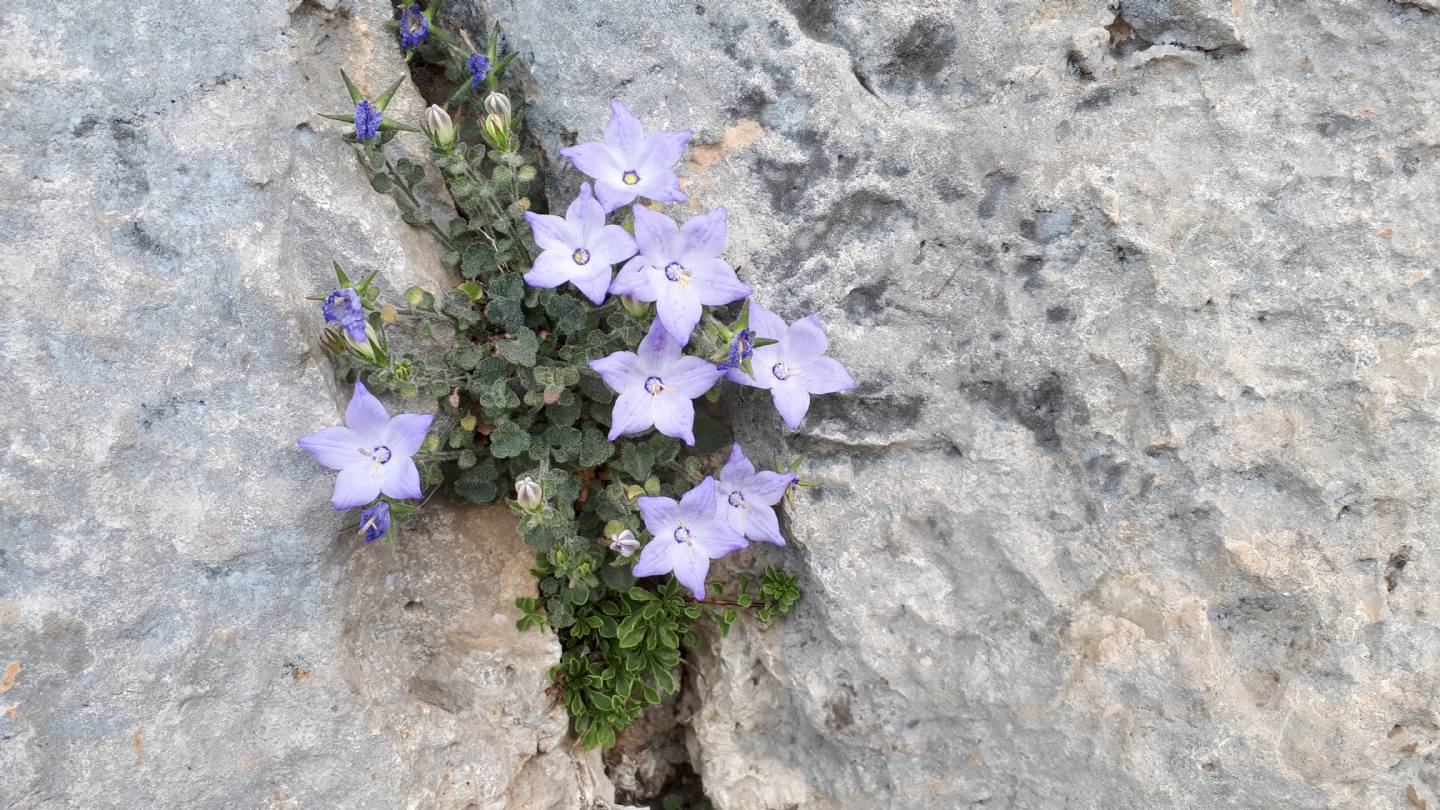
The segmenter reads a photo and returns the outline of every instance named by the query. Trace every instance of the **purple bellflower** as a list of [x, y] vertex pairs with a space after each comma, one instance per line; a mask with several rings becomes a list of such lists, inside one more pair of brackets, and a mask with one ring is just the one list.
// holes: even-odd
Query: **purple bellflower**
[[490, 61], [486, 55], [476, 53], [470, 55], [466, 61], [466, 68], [470, 75], [472, 88], [478, 88], [490, 73]]
[[369, 543], [387, 534], [389, 530], [391, 517], [391, 507], [387, 501], [379, 500], [361, 512], [359, 532], [362, 536], [365, 543]]
[[635, 576], [651, 576], [669, 572], [699, 600], [705, 600], [705, 581], [711, 560], [720, 558], [747, 545], [745, 538], [727, 523], [716, 518], [717, 487], [715, 479], [709, 477], [685, 494], [679, 502], [666, 497], [639, 497], [636, 503], [653, 538], [641, 551], [640, 558], [633, 570]]
[[332, 499], [333, 508], [344, 510], [367, 504], [382, 493], [395, 499], [417, 499], [422, 497], [419, 474], [412, 457], [419, 449], [433, 420], [430, 414], [405, 414], [389, 417], [383, 405], [358, 381], [346, 412], [346, 425], [329, 428], [299, 439], [299, 446], [328, 468], [339, 471]]
[[633, 208], [638, 255], [625, 264], [610, 287], [610, 292], [630, 296], [640, 301], [656, 302], [658, 317], [672, 338], [681, 346], [687, 344], [701, 317], [702, 306], [720, 306], [749, 296], [752, 288], [740, 282], [731, 266], [719, 257], [724, 249], [728, 229], [727, 210], [722, 207], [691, 219], [679, 227], [669, 217], [641, 206]]
[[751, 541], [761, 541], [780, 546], [786, 545], [780, 532], [777, 516], [773, 507], [783, 498], [788, 488], [797, 478], [794, 474], [769, 471], [757, 472], [753, 464], [745, 457], [739, 444], [734, 444], [729, 460], [719, 473], [715, 515]]
[[357, 292], [351, 288], [345, 288], [334, 291], [326, 297], [322, 306], [325, 323], [338, 323], [352, 340], [362, 344], [366, 339], [366, 331], [365, 314]]
[[653, 426], [662, 434], [681, 439], [692, 446], [696, 443], [693, 432], [694, 412], [693, 399], [706, 393], [724, 374], [711, 362], [699, 357], [681, 356], [681, 349], [667, 334], [663, 324], [657, 319], [635, 353], [622, 351], [594, 361], [589, 364], [619, 396], [614, 404], [609, 438], [611, 442], [621, 435], [639, 433]]
[[354, 116], [355, 135], [358, 141], [369, 141], [375, 138], [382, 122], [382, 111], [368, 100], [362, 100], [357, 103]]
[[742, 363], [752, 357], [754, 348], [755, 334], [753, 330], [746, 328], [738, 332], [731, 338], [726, 359], [717, 366], [722, 370], [739, 369]]
[[623, 102], [617, 99], [612, 101], [612, 117], [605, 129], [603, 140], [585, 142], [559, 150], [581, 171], [596, 180], [595, 194], [607, 213], [643, 197], [659, 202], [683, 202], [687, 200], [673, 171], [691, 137], [691, 131], [657, 131], [647, 135], [639, 121], [630, 112]]
[[400, 41], [403, 51], [413, 51], [430, 38], [430, 23], [420, 6], [417, 4], [406, 7], [403, 11], [399, 23]]
[[792, 429], [798, 428], [807, 413], [811, 395], [839, 392], [853, 388], [855, 384], [848, 372], [835, 360], [823, 356], [828, 347], [828, 340], [817, 315], [811, 315], [787, 326], [779, 316], [752, 301], [749, 305], [749, 325], [759, 338], [774, 339], [776, 343], [753, 349], [752, 364], [754, 378], [737, 368], [727, 371], [727, 378], [738, 384], [770, 390], [776, 407], [786, 425]]
[[611, 283], [613, 265], [634, 255], [637, 247], [633, 239], [621, 226], [605, 224], [606, 214], [588, 184], [582, 184], [579, 195], [569, 206], [564, 217], [526, 212], [525, 216], [542, 251], [523, 279], [532, 286], [550, 288], [571, 282], [595, 305], [601, 304]]

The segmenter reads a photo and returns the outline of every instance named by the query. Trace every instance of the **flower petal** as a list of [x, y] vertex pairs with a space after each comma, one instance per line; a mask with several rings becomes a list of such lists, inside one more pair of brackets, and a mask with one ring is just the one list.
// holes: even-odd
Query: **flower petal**
[[579, 193], [567, 208], [565, 220], [577, 233], [580, 241], [572, 247], [577, 247], [589, 241], [589, 236], [604, 227], [606, 212], [593, 193], [591, 185], [587, 183], [582, 183]]
[[595, 189], [595, 195], [607, 214], [619, 208], [634, 202], [638, 196], [636, 191], [620, 182], [618, 172], [613, 180], [598, 177]]
[[679, 504], [673, 499], [665, 497], [643, 496], [636, 499], [636, 503], [648, 531], [657, 536], [672, 531], [678, 519]]
[[[605, 143], [630, 160], [634, 160], [645, 145], [645, 133], [642, 125], [621, 100], [615, 99], [611, 102], [612, 116], [604, 131]], [[622, 169], [635, 169], [639, 167], [631, 165]]]
[[750, 387], [769, 389], [775, 381], [771, 368], [779, 359], [776, 350], [776, 344], [754, 349], [751, 361], [751, 368], [755, 374], [754, 378], [739, 368], [730, 369], [727, 373], [727, 379], [737, 384]]
[[697, 259], [718, 257], [724, 252], [728, 231], [728, 213], [726, 207], [720, 207], [689, 220], [679, 229], [685, 249], [680, 259], [688, 268]]
[[524, 216], [531, 227], [537, 245], [544, 251], [560, 251], [567, 254], [573, 251], [579, 244], [578, 236], [566, 219], [553, 215], [532, 213], [527, 211]]
[[826, 394], [849, 390], [855, 386], [854, 380], [839, 362], [829, 357], [819, 357], [803, 364], [800, 381], [810, 394]]
[[742, 533], [750, 540], [765, 542], [780, 546], [785, 546], [785, 540], [779, 529], [778, 518], [773, 507], [756, 504], [750, 504], [748, 509], [743, 510], [746, 523]]
[[677, 282], [664, 281], [660, 283], [656, 300], [657, 314], [657, 323], [663, 323], [666, 331], [677, 347], [687, 345], [702, 316], [702, 307], [693, 290], [687, 289]]
[[552, 250], [545, 250], [537, 257], [531, 270], [524, 274], [524, 281], [531, 286], [545, 288], [552, 288], [560, 286], [573, 278], [577, 267], [570, 253]]
[[691, 551], [687, 545], [671, 542], [677, 549], [672, 558], [674, 564], [673, 573], [676, 579], [693, 594], [696, 599], [701, 601], [705, 599], [705, 582], [709, 567], [709, 559], [703, 554]]
[[419, 499], [423, 496], [418, 469], [413, 459], [407, 456], [394, 458], [389, 462], [382, 466], [380, 488], [383, 493], [391, 498], [404, 499]]
[[346, 425], [359, 434], [362, 440], [372, 445], [377, 443], [382, 434], [389, 421], [389, 416], [380, 401], [370, 393], [363, 383], [356, 381], [353, 398], [347, 407], [346, 416]]
[[640, 386], [643, 382], [645, 373], [636, 354], [626, 351], [620, 351], [589, 362], [589, 366], [598, 373], [612, 390], [622, 392]]
[[429, 414], [400, 414], [391, 418], [387, 427], [384, 443], [394, 455], [411, 457], [419, 450], [435, 417]]
[[654, 301], [655, 297], [649, 274], [644, 272], [645, 264], [643, 257], [637, 256], [629, 261], [622, 267], [609, 288], [610, 293], [618, 295], [629, 295], [641, 301]]
[[748, 501], [774, 505], [782, 499], [787, 489], [795, 482], [797, 477], [792, 473], [780, 473], [772, 471], [761, 471], [745, 484], [744, 494]]
[[595, 264], [595, 269], [585, 275], [578, 275], [572, 279], [572, 283], [594, 304], [598, 306], [603, 303], [612, 280], [612, 274], [609, 269], [609, 263]]
[[747, 546], [748, 542], [742, 534], [727, 523], [710, 518], [701, 521], [687, 522], [687, 527], [696, 545], [711, 559], [718, 559]]
[[747, 481], [755, 475], [755, 468], [753, 464], [744, 454], [740, 445], [736, 442], [732, 447], [732, 451], [726, 463], [720, 472], [720, 481], [725, 482], [736, 482]]
[[691, 400], [704, 395], [724, 374], [711, 362], [703, 358], [690, 356], [679, 358], [663, 369], [660, 374], [665, 383], [673, 388], [675, 392]]
[[802, 368], [810, 361], [824, 354], [828, 347], [828, 339], [825, 334], [818, 315], [812, 314], [791, 324], [788, 331], [782, 341], [781, 356], [788, 362]]
[[[693, 432], [694, 408], [690, 399], [675, 391], [669, 391], [650, 398], [649, 417], [657, 431], [664, 435], [680, 439], [692, 447], [696, 443]], [[649, 396], [643, 393], [639, 396]]]
[[672, 171], [663, 171], [642, 178], [640, 182], [633, 187], [639, 195], [658, 202], [683, 203], [687, 200], [676, 174]]
[[682, 157], [688, 143], [692, 137], [692, 132], [688, 130], [679, 131], [656, 131], [644, 137], [641, 149], [642, 159], [640, 165], [634, 168], [644, 177], [647, 173], [654, 174], [672, 170]]
[[686, 492], [682, 497], [679, 504], [679, 509], [683, 519], [688, 524], [693, 521], [713, 519], [718, 489], [716, 480], [712, 476], [707, 476], [698, 484]]
[[680, 354], [680, 348], [670, 336], [660, 318], [655, 318], [647, 334], [637, 349], [638, 357], [643, 368], [653, 370], [666, 369]]
[[749, 304], [749, 312], [748, 327], [755, 332], [758, 337], [778, 340], [786, 336], [787, 327], [783, 319], [768, 309], [752, 300]]
[[612, 426], [607, 438], [612, 442], [620, 436], [640, 433], [654, 426], [656, 418], [655, 414], [656, 410], [652, 397], [648, 394], [633, 389], [621, 393], [614, 403], [612, 410]]
[[[635, 255], [637, 248], [634, 238], [623, 228], [617, 225], [605, 225], [587, 234], [586, 247], [591, 254], [591, 261], [610, 266], [630, 258]], [[596, 210], [600, 205], [596, 203]], [[601, 222], [603, 223], [603, 212]]]
[[364, 458], [360, 451], [369, 449], [360, 435], [348, 427], [335, 426], [298, 439], [298, 445], [326, 467], [335, 470], [342, 470]]
[[597, 141], [589, 141], [560, 149], [560, 154], [568, 159], [581, 172], [603, 183], [608, 182], [619, 182], [623, 169], [619, 167], [618, 155], [605, 143]]
[[673, 244], [680, 228], [668, 216], [637, 204], [633, 209], [635, 239], [641, 254], [646, 256], [652, 264], [659, 262], [663, 264], [677, 257], [671, 256]]
[[690, 290], [700, 303], [707, 306], [720, 306], [745, 298], [751, 294], [752, 288], [740, 281], [728, 263], [716, 258], [694, 260], [685, 264], [686, 268], [691, 272]]
[[808, 411], [810, 396], [796, 378], [777, 383], [770, 387], [775, 407], [788, 427], [792, 429], [798, 429]]
[[362, 459], [359, 463], [351, 465], [340, 471], [337, 477], [332, 497], [332, 506], [339, 511], [366, 505], [380, 494], [382, 478], [378, 471], [372, 474], [373, 464], [369, 459]]
[[639, 559], [632, 570], [633, 575], [637, 577], [660, 575], [672, 571], [675, 566], [679, 543], [675, 543], [669, 536], [662, 537], [658, 535], [642, 548]]

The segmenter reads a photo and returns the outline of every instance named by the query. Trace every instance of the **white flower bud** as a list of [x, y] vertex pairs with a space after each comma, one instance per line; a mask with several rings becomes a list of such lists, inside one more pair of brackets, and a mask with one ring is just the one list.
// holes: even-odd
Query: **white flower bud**
[[438, 147], [445, 149], [452, 148], [458, 139], [458, 132], [451, 118], [445, 110], [437, 105], [432, 105], [425, 110], [425, 127], [426, 133], [432, 142]]
[[533, 510], [539, 507], [542, 501], [542, 490], [540, 484], [527, 476], [516, 482], [516, 498], [520, 506], [528, 510]]
[[512, 118], [512, 108], [511, 103], [507, 96], [498, 92], [491, 92], [484, 101], [484, 107], [488, 115], [493, 115], [500, 119], [504, 124], [508, 125]]
[[634, 554], [639, 548], [640, 544], [631, 530], [626, 529], [615, 535], [612, 535], [609, 539], [609, 548], [623, 557], [628, 557]]
[[508, 123], [499, 116], [491, 114], [486, 116], [482, 126], [482, 131], [485, 137], [494, 147], [503, 151], [508, 151], [509, 143], [509, 136]]

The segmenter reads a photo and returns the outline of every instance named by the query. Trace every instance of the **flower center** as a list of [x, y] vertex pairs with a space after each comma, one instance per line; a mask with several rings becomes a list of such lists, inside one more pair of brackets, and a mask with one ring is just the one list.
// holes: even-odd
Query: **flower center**
[[668, 281], [678, 282], [684, 287], [688, 287], [691, 279], [691, 275], [685, 267], [679, 263], [673, 261], [665, 266], [663, 272]]
[[693, 544], [691, 535], [689, 531], [685, 526], [679, 525], [674, 531], [673, 535], [676, 543]]
[[670, 390], [669, 386], [665, 384], [661, 378], [656, 376], [649, 376], [644, 382], [643, 386], [646, 393], [655, 396], [663, 392]]
[[638, 184], [640, 177], [636, 171], [632, 170], [627, 170], [622, 176], [622, 181], [627, 185], [632, 186]]
[[392, 452], [387, 446], [382, 445], [374, 447], [371, 451], [362, 449], [359, 451], [372, 459], [371, 475], [378, 473], [382, 465], [388, 462], [392, 457]]
[[587, 264], [591, 257], [591, 255], [589, 251], [583, 248], [577, 248], [572, 255], [573, 261], [578, 265], [582, 265]]
[[783, 360], [774, 364], [771, 370], [774, 377], [778, 380], [786, 380], [792, 377], [799, 376], [800, 372], [796, 370], [789, 369]]
[[746, 501], [742, 493], [739, 490], [730, 492], [728, 498], [729, 505], [735, 508], [746, 508]]

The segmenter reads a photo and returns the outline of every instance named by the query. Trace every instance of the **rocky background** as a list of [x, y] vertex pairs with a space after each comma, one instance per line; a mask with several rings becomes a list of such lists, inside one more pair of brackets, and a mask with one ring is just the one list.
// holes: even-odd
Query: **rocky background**
[[[704, 650], [677, 711], [688, 757], [720, 810], [998, 807], [1440, 807], [1440, 607], [1431, 536], [1439, 524], [1440, 332], [1432, 323], [1440, 211], [1440, 10], [1432, 0], [1179, 0], [905, 3], [840, 0], [455, 0], [449, 6], [476, 30], [498, 23], [517, 51], [557, 200], [578, 185], [555, 151], [604, 127], [609, 98], [622, 97], [649, 127], [695, 129], [680, 216], [728, 205], [733, 261], [764, 303], [788, 318], [819, 311], [859, 389], [819, 401], [801, 431], [784, 434], [764, 403], [735, 402], [751, 457], [807, 453], [814, 490], [790, 514], [791, 546], [758, 556], [801, 575], [807, 598], [775, 629], [744, 628]], [[322, 508], [331, 479], [293, 449], [294, 437], [336, 421], [343, 398], [315, 344], [316, 312], [299, 297], [324, 287], [331, 257], [403, 285], [436, 267], [424, 238], [402, 225], [317, 114], [343, 106], [337, 64], [375, 90], [402, 72], [380, 1], [169, 5], [91, 1], [77, 6], [0, 8], [3, 202], [10, 315], [0, 323], [0, 436], [0, 796], [15, 807], [583, 807], [613, 795], [596, 759], [572, 753], [543, 683], [553, 641], [509, 629], [527, 558], [501, 514], [438, 508], [399, 552], [360, 548]], [[674, 756], [641, 748], [611, 755], [616, 784], [663, 780]]]

